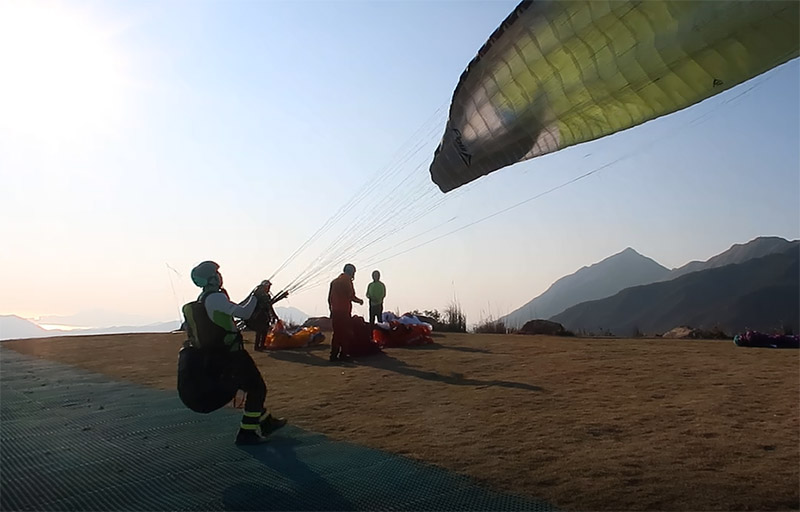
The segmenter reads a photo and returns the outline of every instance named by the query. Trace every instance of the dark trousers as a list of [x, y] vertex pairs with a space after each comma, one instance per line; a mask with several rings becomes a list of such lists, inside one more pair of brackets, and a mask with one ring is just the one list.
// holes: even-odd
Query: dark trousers
[[244, 350], [239, 350], [230, 354], [230, 358], [228, 364], [232, 375], [239, 388], [246, 393], [246, 399], [244, 408], [246, 412], [263, 412], [267, 391], [266, 385], [260, 372], [256, 364], [248, 352]]
[[373, 325], [373, 318], [375, 318], [378, 323], [382, 322], [383, 304], [382, 303], [378, 304], [369, 304], [369, 323]]
[[254, 348], [256, 350], [263, 350], [265, 347], [265, 342], [267, 334], [267, 331], [256, 331], [255, 335]]
[[337, 312], [331, 311], [331, 319], [333, 332], [331, 340], [331, 357], [335, 358], [341, 355], [347, 355], [349, 346], [354, 335], [353, 330], [351, 312]]
[[178, 384], [179, 396], [188, 407], [196, 412], [209, 413], [222, 407], [233, 399], [239, 388], [247, 394], [244, 411], [254, 413], [263, 411], [267, 392], [266, 385], [258, 368], [248, 352], [240, 350], [234, 352], [224, 351], [204, 351], [194, 348], [185, 348], [180, 352], [179, 361]]

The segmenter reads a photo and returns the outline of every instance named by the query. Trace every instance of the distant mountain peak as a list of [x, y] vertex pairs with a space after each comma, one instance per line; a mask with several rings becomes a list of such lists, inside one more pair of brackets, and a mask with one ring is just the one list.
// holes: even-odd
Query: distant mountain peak
[[0, 340], [9, 339], [37, 337], [41, 336], [47, 332], [47, 331], [36, 324], [30, 321], [15, 315], [0, 315]]
[[529, 320], [538, 319], [547, 319], [574, 305], [586, 301], [608, 297], [627, 287], [651, 283], [659, 280], [669, 273], [669, 270], [650, 258], [642, 255], [632, 248], [627, 248], [594, 264], [583, 267], [572, 274], [563, 277], [554, 282], [546, 291], [526, 304], [502, 318], [507, 325], [520, 326]]
[[623, 258], [641, 258], [653, 261], [651, 258], [648, 258], [637, 251], [631, 247], [626, 247], [625, 249], [610, 256], [606, 258], [595, 264], [603, 263], [609, 261], [617, 260]]
[[616, 267], [620, 265], [628, 265], [632, 263], [642, 262], [645, 264], [653, 264], [668, 270], [666, 267], [663, 267], [654, 260], [643, 255], [630, 247], [627, 248], [590, 265], [581, 268], [573, 274], [564, 277], [556, 281], [556, 284], [563, 279], [579, 273], [583, 273], [587, 270], [594, 271], [603, 268]]

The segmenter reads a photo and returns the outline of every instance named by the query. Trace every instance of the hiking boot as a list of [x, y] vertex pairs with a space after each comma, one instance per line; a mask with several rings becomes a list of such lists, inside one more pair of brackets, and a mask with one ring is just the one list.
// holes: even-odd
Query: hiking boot
[[240, 429], [236, 437], [235, 442], [236, 445], [244, 446], [245, 445], [256, 445], [264, 443], [268, 440], [261, 436], [257, 431], [253, 430], [248, 430]]
[[273, 432], [285, 426], [288, 421], [284, 418], [276, 418], [269, 414], [260, 422], [261, 435], [266, 437]]
[[329, 362], [334, 363], [339, 361], [339, 357], [336, 355], [331, 354], [329, 358]]

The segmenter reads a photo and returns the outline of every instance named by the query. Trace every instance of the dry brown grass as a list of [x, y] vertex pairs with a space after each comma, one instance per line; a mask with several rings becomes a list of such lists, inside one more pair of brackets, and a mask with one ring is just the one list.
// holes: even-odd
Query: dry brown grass
[[[310, 351], [287, 351], [254, 355], [268, 383], [270, 407], [302, 428], [432, 463], [469, 476], [497, 489], [543, 498], [565, 509], [612, 510], [764, 510], [797, 508], [800, 501], [800, 362], [797, 351], [737, 348], [731, 342], [666, 340], [594, 340], [502, 335], [447, 335], [428, 347], [388, 350], [385, 355], [337, 367], [327, 363], [327, 344]], [[174, 390], [177, 352], [182, 334], [137, 334], [4, 342], [5, 347], [161, 389]]]

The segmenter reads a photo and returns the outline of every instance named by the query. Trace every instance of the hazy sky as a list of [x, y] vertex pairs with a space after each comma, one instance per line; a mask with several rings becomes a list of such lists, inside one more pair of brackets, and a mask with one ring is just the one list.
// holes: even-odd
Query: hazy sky
[[[187, 275], [194, 264], [209, 258], [218, 261], [230, 294], [239, 299], [276, 268], [384, 167], [394, 163], [407, 181], [385, 180], [345, 218], [274, 278], [276, 287], [284, 286], [324, 252], [328, 241], [347, 233], [385, 233], [385, 239], [349, 258], [361, 265], [394, 255], [615, 161], [602, 171], [510, 211], [380, 263], [388, 291], [386, 307], [399, 310], [443, 308], [455, 295], [465, 309], [470, 323], [507, 313], [542, 292], [556, 279], [630, 246], [670, 268], [708, 257], [760, 235], [800, 237], [800, 83], [797, 60], [694, 107], [613, 136], [513, 166], [481, 180], [438, 205], [441, 195], [427, 179], [427, 166], [444, 125], [444, 112], [462, 69], [517, 2], [249, 2], [193, 1], [179, 2], [127, 1], [32, 3], [0, 2], [0, 173], [3, 185], [0, 203], [0, 259], [5, 277], [0, 295], [0, 313], [34, 317], [102, 310], [139, 316], [143, 321], [176, 320], [180, 305], [198, 294]], [[326, 314], [325, 285], [299, 292], [284, 303], [314, 315]], [[360, 267], [355, 286], [362, 295], [374, 266]], [[334, 279], [346, 260], [333, 257], [321, 280]], [[418, 152], [398, 151], [409, 139]], [[432, 211], [414, 224], [412, 213]], [[99, 313], [93, 323], [114, 322]]]

